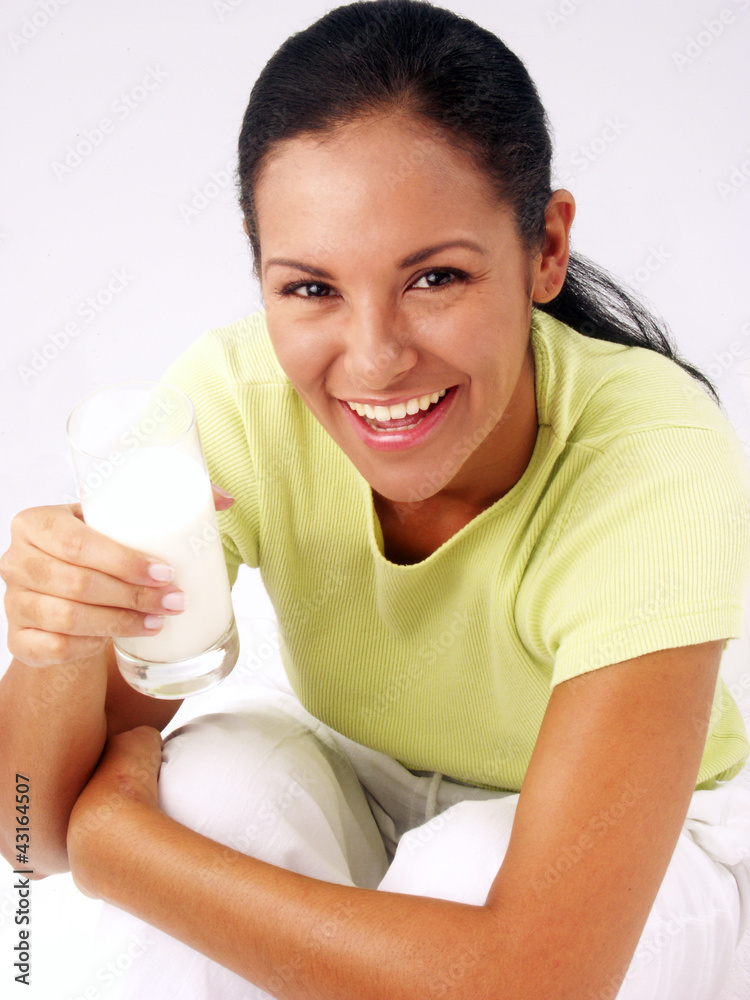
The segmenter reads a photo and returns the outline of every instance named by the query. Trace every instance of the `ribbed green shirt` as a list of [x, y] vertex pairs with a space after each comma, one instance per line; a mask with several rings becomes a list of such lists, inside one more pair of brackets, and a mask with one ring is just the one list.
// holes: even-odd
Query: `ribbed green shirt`
[[[370, 486], [301, 400], [280, 367], [270, 343], [263, 311], [200, 338], [164, 376], [193, 398], [210, 476], [237, 500], [219, 519], [231, 579], [241, 562], [258, 568], [278, 618], [282, 657], [291, 685], [307, 709], [334, 729], [415, 769], [435, 771], [477, 786], [514, 790], [521, 786], [553, 686], [591, 670], [660, 649], [740, 636], [750, 565], [750, 477], [746, 458], [728, 421], [702, 388], [675, 363], [650, 350], [594, 341], [535, 309], [532, 322], [539, 432], [530, 462], [518, 483], [424, 560], [408, 566], [388, 561]], [[741, 716], [724, 682], [719, 680], [698, 782], [702, 788], [739, 772], [749, 747]]]

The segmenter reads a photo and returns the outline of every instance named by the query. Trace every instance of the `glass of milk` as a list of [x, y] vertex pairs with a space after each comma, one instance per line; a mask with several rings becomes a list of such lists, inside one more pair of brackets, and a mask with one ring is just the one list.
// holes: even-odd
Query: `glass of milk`
[[73, 410], [67, 422], [68, 441], [85, 524], [119, 542], [163, 561], [174, 569], [173, 583], [186, 595], [186, 609], [179, 616], [165, 616], [160, 632], [152, 636], [115, 638], [114, 645], [118, 665], [125, 680], [139, 692], [156, 698], [175, 699], [209, 690], [230, 673], [239, 656], [239, 640], [232, 607], [229, 583], [208, 475], [202, 454], [192, 401], [177, 388], [154, 382], [128, 382], [105, 386], [82, 400]]

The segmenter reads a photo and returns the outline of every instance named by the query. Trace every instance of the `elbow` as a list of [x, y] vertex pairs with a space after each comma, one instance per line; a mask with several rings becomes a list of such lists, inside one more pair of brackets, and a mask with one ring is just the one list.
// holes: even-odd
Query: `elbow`
[[17, 851], [15, 844], [7, 845], [4, 841], [0, 847], [0, 854], [10, 866], [14, 873], [18, 873], [33, 881], [49, 877], [50, 875], [66, 873], [69, 869], [67, 854], [65, 850], [56, 849], [23, 853]]
[[0, 854], [15, 872], [20, 872], [31, 880], [38, 880], [56, 874], [68, 872], [69, 868], [65, 831], [50, 832], [45, 836], [42, 830], [27, 833], [28, 839], [18, 839], [18, 834], [15, 827], [10, 828], [4, 823], [0, 835]]

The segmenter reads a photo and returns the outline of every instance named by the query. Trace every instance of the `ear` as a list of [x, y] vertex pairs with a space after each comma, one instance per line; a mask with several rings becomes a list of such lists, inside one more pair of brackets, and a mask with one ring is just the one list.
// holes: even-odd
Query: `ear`
[[247, 237], [248, 235], [249, 237], [247, 223], [245, 218], [243, 217], [242, 227]]
[[572, 194], [564, 189], [557, 189], [551, 196], [545, 211], [546, 231], [544, 248], [534, 261], [532, 275], [533, 281], [531, 298], [533, 302], [544, 303], [550, 302], [559, 294], [565, 279], [569, 255], [569, 234], [575, 214], [575, 201]]

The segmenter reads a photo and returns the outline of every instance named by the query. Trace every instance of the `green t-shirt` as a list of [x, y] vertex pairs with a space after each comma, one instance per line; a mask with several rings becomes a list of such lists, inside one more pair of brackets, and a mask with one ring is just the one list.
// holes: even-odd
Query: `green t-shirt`
[[[654, 352], [590, 339], [535, 309], [532, 324], [539, 430], [531, 460], [518, 484], [424, 560], [408, 566], [388, 561], [369, 485], [297, 395], [274, 356], [263, 312], [201, 337], [164, 376], [193, 398], [210, 477], [237, 499], [231, 510], [218, 515], [232, 581], [241, 562], [258, 568], [277, 614], [285, 670], [304, 707], [334, 729], [398, 760], [410, 769], [436, 771], [472, 785], [520, 790], [553, 685], [586, 672], [656, 650], [740, 636], [750, 564], [750, 477], [746, 459], [727, 419], [699, 385], [675, 363]], [[738, 707], [719, 680], [698, 782], [702, 788], [737, 774], [747, 756], [748, 744]]]

